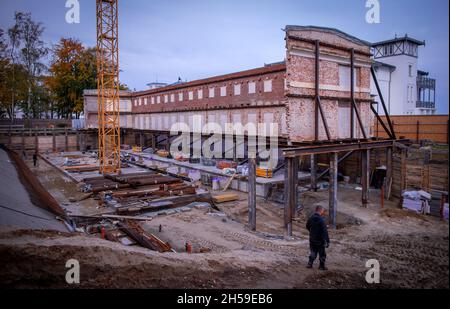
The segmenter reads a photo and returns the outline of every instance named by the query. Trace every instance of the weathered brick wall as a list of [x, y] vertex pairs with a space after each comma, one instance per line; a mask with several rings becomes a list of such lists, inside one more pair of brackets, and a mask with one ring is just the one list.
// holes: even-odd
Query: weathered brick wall
[[[322, 44], [320, 48], [320, 69], [319, 76], [321, 101], [332, 139], [350, 138], [350, 48], [355, 49], [355, 96], [357, 107], [367, 135], [370, 136], [370, 126], [372, 119], [370, 108], [370, 48], [366, 43], [336, 30], [310, 27], [287, 27], [286, 32], [286, 62], [246, 71], [178, 84], [131, 94], [131, 117], [126, 119], [127, 127], [142, 130], [154, 130], [169, 131], [173, 123], [183, 122], [192, 128], [194, 115], [201, 116], [200, 125], [213, 121], [223, 127], [225, 123], [277, 123], [279, 128], [278, 136], [288, 137], [294, 142], [314, 141], [315, 54], [314, 40], [319, 40]], [[320, 120], [319, 129], [319, 139], [326, 139], [325, 128]], [[355, 118], [355, 138], [364, 137]], [[95, 122], [96, 112], [87, 117], [89, 126]], [[264, 84], [268, 81], [272, 82], [270, 91], [264, 91]], [[249, 86], [252, 82], [256, 85], [254, 93], [250, 93]], [[240, 92], [235, 94], [235, 85], [240, 85]], [[221, 87], [226, 87], [226, 94], [221, 96]], [[214, 95], [210, 96], [210, 88], [214, 88]], [[290, 37], [306, 39], [302, 41]]]
[[[315, 45], [313, 41], [317, 40], [325, 44], [320, 46], [319, 94], [322, 98], [321, 102], [332, 139], [349, 138], [349, 125], [343, 125], [350, 120], [350, 109], [341, 103], [350, 100], [350, 48], [355, 49], [355, 99], [358, 100], [357, 106], [366, 134], [370, 134], [370, 74], [371, 59], [369, 54], [370, 48], [358, 40], [335, 31], [331, 31], [320, 29], [291, 29], [287, 27], [286, 32], [287, 61], [286, 66], [286, 82], [288, 98], [287, 103], [288, 137], [295, 142], [313, 141], [315, 137], [315, 105], [314, 101], [315, 95]], [[320, 120], [319, 129], [319, 140], [327, 139], [322, 120]], [[362, 131], [356, 123], [355, 138], [363, 137]], [[345, 50], [330, 45], [330, 44], [347, 49]], [[348, 79], [348, 84], [344, 83], [344, 79]], [[348, 68], [348, 77], [345, 73]]]
[[[279, 105], [283, 103], [284, 99], [284, 85], [285, 65], [281, 64], [248, 71], [241, 72], [218, 77], [202, 80], [136, 93], [133, 96], [132, 113], [139, 113], [165, 112], [201, 110], [248, 107], [266, 105]], [[272, 81], [272, 90], [268, 92], [264, 92], [264, 81]], [[255, 93], [249, 93], [249, 83], [255, 83]], [[234, 94], [234, 85], [241, 85], [239, 95]], [[226, 87], [226, 96], [221, 96], [221, 87]], [[210, 97], [209, 89], [214, 88], [214, 96]], [[202, 98], [198, 98], [198, 90], [202, 90]], [[192, 92], [193, 100], [189, 99], [189, 92]], [[179, 94], [182, 94], [182, 99], [180, 100]]]
[[[273, 132], [280, 136], [287, 133], [286, 124], [286, 116], [284, 90], [285, 64], [278, 64], [257, 69], [225, 75], [137, 93], [133, 96], [132, 107], [134, 117], [133, 127], [138, 129], [167, 131], [173, 129], [172, 124], [177, 123], [184, 123], [194, 131], [193, 125], [197, 124], [200, 128], [207, 123], [218, 123], [224, 130], [227, 123], [247, 125], [249, 123], [255, 124], [262, 123], [273, 123], [278, 124], [278, 132]], [[201, 121], [194, 123], [193, 116], [201, 116]], [[265, 89], [264, 85], [268, 80], [271, 86]], [[221, 87], [226, 87], [224, 97], [221, 92]], [[235, 85], [239, 85], [239, 93], [235, 92]], [[251, 89], [250, 83], [254, 83], [254, 93]], [[210, 89], [214, 89], [211, 97]], [[200, 98], [198, 90], [202, 92]]]

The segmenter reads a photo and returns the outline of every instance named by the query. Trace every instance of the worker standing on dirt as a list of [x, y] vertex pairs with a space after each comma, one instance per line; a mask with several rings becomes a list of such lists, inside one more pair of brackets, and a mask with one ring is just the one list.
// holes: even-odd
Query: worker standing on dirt
[[325, 221], [323, 217], [324, 213], [324, 208], [321, 206], [317, 206], [315, 212], [309, 219], [307, 222], [306, 227], [310, 234], [310, 254], [308, 263], [307, 268], [312, 268], [314, 262], [318, 254], [319, 256], [320, 265], [319, 268], [321, 270], [327, 270], [325, 265], [326, 257], [326, 251], [325, 249], [329, 247], [330, 240], [329, 239], [327, 227]]
[[33, 162], [35, 168], [37, 165], [38, 155], [37, 157], [37, 153], [36, 151], [33, 155]]

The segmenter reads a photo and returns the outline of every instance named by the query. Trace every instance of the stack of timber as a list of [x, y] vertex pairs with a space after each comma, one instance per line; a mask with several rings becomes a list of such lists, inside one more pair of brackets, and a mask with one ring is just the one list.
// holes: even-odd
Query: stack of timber
[[440, 209], [440, 200], [442, 196], [448, 196], [448, 187], [449, 183], [448, 168], [448, 149], [442, 150], [429, 147], [400, 147], [394, 150], [393, 159], [393, 178], [391, 196], [394, 201], [402, 202], [402, 193], [406, 190], [422, 190], [429, 193], [433, 196], [430, 206], [432, 215], [439, 215]]

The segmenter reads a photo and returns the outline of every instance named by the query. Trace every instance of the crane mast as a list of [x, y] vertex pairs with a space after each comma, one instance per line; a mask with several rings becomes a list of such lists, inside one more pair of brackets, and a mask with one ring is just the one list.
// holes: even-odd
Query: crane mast
[[96, 50], [97, 58], [97, 67], [98, 111], [98, 122], [99, 172], [102, 174], [115, 173], [120, 173], [120, 109], [119, 104], [120, 100], [119, 95], [119, 60], [118, 37], [118, 0], [96, 0], [97, 38], [97, 46]]

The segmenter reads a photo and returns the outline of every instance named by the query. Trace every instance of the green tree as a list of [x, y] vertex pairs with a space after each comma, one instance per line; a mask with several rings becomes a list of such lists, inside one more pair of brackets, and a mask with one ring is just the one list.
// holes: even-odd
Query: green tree
[[16, 24], [13, 28], [17, 27], [20, 40], [20, 58], [28, 74], [28, 91], [26, 103], [22, 105], [22, 108], [28, 117], [40, 118], [41, 107], [39, 105], [39, 101], [35, 98], [38, 94], [40, 85], [39, 83], [41, 75], [46, 69], [46, 67], [42, 60], [48, 53], [48, 49], [41, 37], [45, 29], [41, 22], [34, 22], [31, 18], [31, 14], [29, 13], [16, 12], [15, 17]]
[[[13, 121], [15, 117], [16, 107], [20, 105], [26, 117], [30, 117], [39, 118], [43, 107], [39, 105], [41, 101], [39, 95], [42, 91], [42, 75], [46, 68], [43, 62], [43, 58], [47, 55], [48, 49], [41, 38], [44, 28], [42, 24], [31, 20], [31, 13], [16, 12], [14, 18], [14, 25], [8, 31], [8, 40], [6, 41], [4, 37], [4, 32], [1, 33], [2, 41], [2, 51], [0, 67], [2, 76], [0, 90], [1, 104], [3, 112]], [[24, 90], [24, 82], [27, 88]]]
[[0, 117], [4, 118], [7, 117], [14, 121], [16, 109], [16, 104], [25, 101], [27, 93], [27, 88], [28, 74], [23, 65], [16, 63], [14, 56], [14, 47], [10, 47], [12, 45], [17, 47], [17, 43], [14, 37], [8, 41], [13, 43], [9, 45], [4, 36], [4, 31], [0, 28]]

